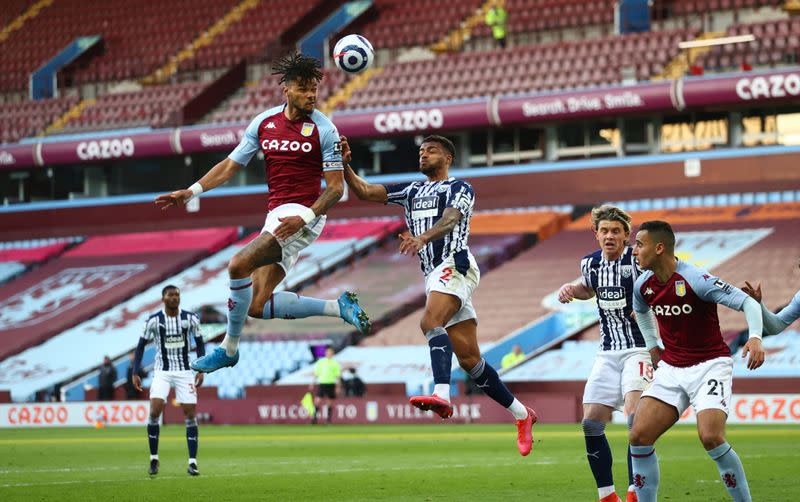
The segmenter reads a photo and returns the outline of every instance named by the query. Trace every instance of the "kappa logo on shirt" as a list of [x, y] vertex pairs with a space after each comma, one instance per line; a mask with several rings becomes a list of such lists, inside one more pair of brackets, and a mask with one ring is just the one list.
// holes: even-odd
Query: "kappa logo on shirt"
[[276, 127], [274, 123], [273, 122], [269, 122], [266, 127], [266, 128], [271, 129], [275, 129]]
[[654, 293], [654, 291], [649, 287], [645, 290], [644, 295], [653, 295]]

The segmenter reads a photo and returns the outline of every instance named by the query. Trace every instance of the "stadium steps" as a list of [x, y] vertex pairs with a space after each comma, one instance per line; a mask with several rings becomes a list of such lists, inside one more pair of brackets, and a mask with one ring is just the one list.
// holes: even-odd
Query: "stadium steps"
[[383, 71], [381, 68], [370, 68], [350, 80], [350, 81], [336, 90], [336, 92], [329, 97], [320, 108], [321, 113], [328, 115], [336, 109], [340, 105], [346, 103], [355, 92], [367, 86], [371, 78], [379, 74]]
[[483, 23], [487, 12], [493, 3], [493, 0], [488, 0], [474, 12], [463, 20], [459, 26], [448, 33], [440, 40], [430, 46], [430, 50], [435, 53], [452, 52], [460, 51], [466, 41], [470, 39], [473, 29]]
[[[656, 80], [677, 79], [683, 77], [700, 56], [710, 51], [710, 47], [700, 47], [696, 48], [683, 49], [667, 64], [662, 72], [652, 77], [652, 80]], [[707, 32], [699, 35], [692, 41], [698, 41], [714, 39], [725, 35], [725, 32]]]
[[194, 57], [195, 52], [202, 47], [207, 46], [212, 44], [217, 36], [223, 33], [233, 24], [242, 19], [249, 10], [256, 8], [259, 4], [261, 0], [243, 0], [215, 23], [178, 53], [169, 59], [167, 63], [154, 71], [153, 73], [143, 78], [140, 83], [144, 85], [148, 85], [165, 83], [167, 79], [176, 73], [181, 63]]
[[67, 111], [46, 128], [41, 135], [49, 135], [61, 129], [70, 121], [79, 117], [85, 109], [95, 104], [97, 100], [93, 98], [89, 98], [87, 99], [83, 99]]
[[13, 32], [20, 29], [30, 20], [38, 16], [41, 10], [51, 5], [55, 0], [41, 0], [32, 5], [23, 13], [17, 17], [0, 31], [0, 43], [6, 40], [11, 34]]

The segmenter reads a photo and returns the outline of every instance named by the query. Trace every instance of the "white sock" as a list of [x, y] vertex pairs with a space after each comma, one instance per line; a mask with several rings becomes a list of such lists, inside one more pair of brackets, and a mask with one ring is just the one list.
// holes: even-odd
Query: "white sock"
[[527, 408], [515, 397], [514, 400], [510, 406], [507, 409], [512, 413], [516, 420], [522, 420], [528, 417], [528, 413]]
[[336, 300], [326, 300], [323, 311], [323, 315], [333, 317], [341, 317], [341, 313], [338, 301]]
[[159, 458], [157, 454], [156, 455], [152, 455], [151, 453], [150, 458], [150, 460], [158, 460], [158, 458]]
[[607, 496], [614, 492], [614, 486], [612, 485], [610, 486], [609, 486], [598, 488], [599, 498], [602, 499]]
[[227, 356], [233, 356], [238, 351], [239, 341], [240, 337], [233, 337], [226, 334], [220, 346], [225, 349]]
[[441, 398], [449, 402], [450, 400], [450, 384], [435, 384], [434, 389], [434, 394]]
[[196, 464], [197, 462], [195, 458], [189, 458], [189, 459], [188, 463], [191, 464]]
[[629, 485], [628, 490], [626, 491], [631, 492], [635, 492], [635, 486], [633, 485]]

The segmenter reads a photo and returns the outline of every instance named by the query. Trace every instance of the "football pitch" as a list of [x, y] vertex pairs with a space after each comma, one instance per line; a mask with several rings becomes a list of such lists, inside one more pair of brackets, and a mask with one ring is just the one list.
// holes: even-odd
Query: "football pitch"
[[[525, 459], [516, 452], [514, 425], [464, 425], [435, 423], [423, 426], [200, 426], [199, 478], [186, 475], [187, 455], [184, 427], [176, 425], [162, 427], [160, 448], [161, 470], [152, 480], [147, 473], [149, 455], [145, 428], [0, 430], [0, 500], [232, 500], [319, 501], [348, 500], [474, 501], [594, 501], [598, 496], [588, 467], [579, 424], [536, 426], [534, 452]], [[728, 437], [744, 462], [754, 501], [800, 501], [799, 428], [786, 426], [729, 426]], [[657, 449], [661, 464], [660, 500], [730, 501], [714, 465], [703, 450], [693, 426], [677, 426], [658, 442]], [[618, 491], [624, 499], [623, 486], [627, 484], [625, 456], [626, 432], [622, 426], [612, 426], [608, 434], [615, 457], [614, 475]]]

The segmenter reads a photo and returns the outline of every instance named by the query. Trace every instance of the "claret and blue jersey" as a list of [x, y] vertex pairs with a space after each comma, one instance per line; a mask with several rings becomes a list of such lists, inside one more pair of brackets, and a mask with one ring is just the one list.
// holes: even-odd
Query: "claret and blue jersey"
[[426, 276], [446, 259], [453, 256], [456, 268], [462, 274], [466, 274], [470, 266], [468, 243], [471, 217], [474, 209], [475, 195], [472, 187], [468, 182], [451, 178], [440, 181], [418, 181], [384, 186], [387, 192], [387, 202], [404, 206], [406, 223], [412, 235], [418, 236], [430, 230], [441, 218], [445, 210], [451, 206], [461, 211], [462, 217], [451, 232], [440, 239], [427, 243], [419, 252], [422, 271]]
[[297, 203], [308, 207], [312, 206], [321, 193], [321, 176], [324, 171], [339, 171], [343, 170], [338, 131], [329, 118], [315, 109], [309, 116], [293, 121], [286, 117], [283, 104], [265, 111], [254, 118], [248, 126], [240, 143], [230, 154], [229, 158], [241, 165], [247, 165], [257, 150], [261, 150], [264, 156], [267, 184], [269, 188], [268, 211], [286, 203]]

